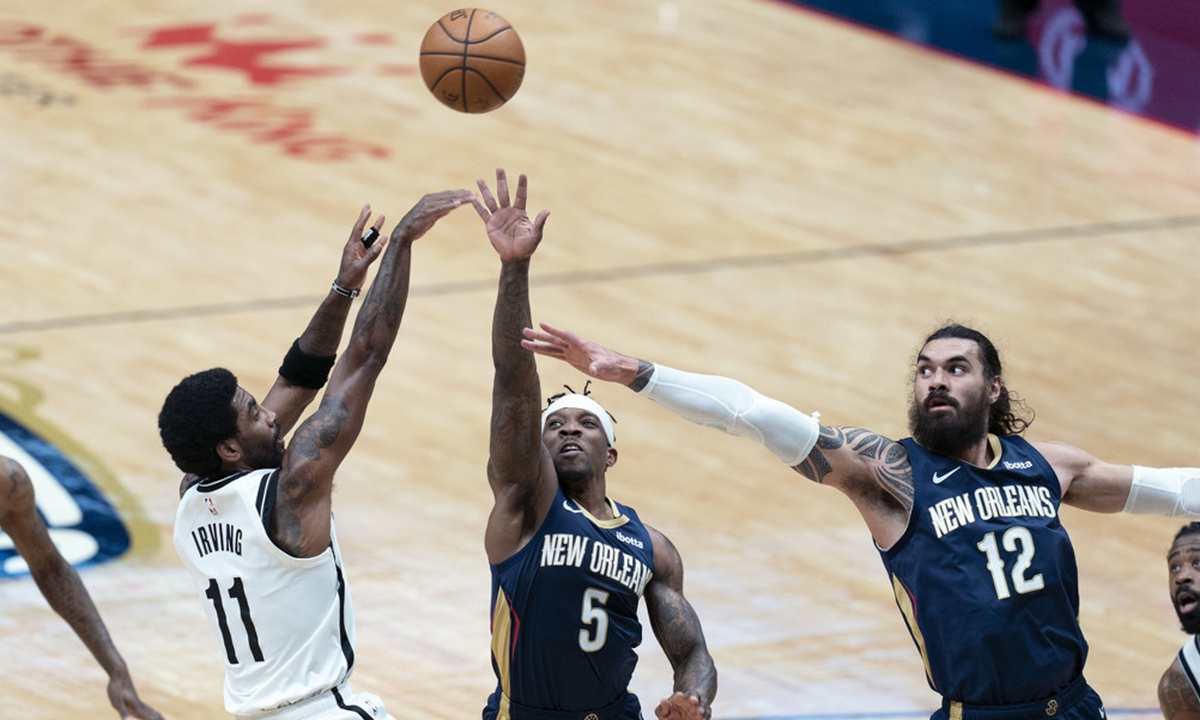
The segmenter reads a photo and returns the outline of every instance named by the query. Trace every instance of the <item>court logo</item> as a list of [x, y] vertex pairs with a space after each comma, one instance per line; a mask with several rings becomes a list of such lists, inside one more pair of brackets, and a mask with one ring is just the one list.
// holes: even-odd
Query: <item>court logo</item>
[[[117, 512], [80, 468], [50, 443], [0, 411], [0, 453], [17, 461], [24, 467], [35, 489], [37, 507], [57, 548], [69, 563], [75, 566], [95, 565], [112, 560], [125, 553], [130, 548], [130, 535]], [[0, 531], [0, 578], [28, 575], [28, 567], [23, 558], [17, 553], [9, 536]]]
[[[287, 104], [285, 91], [297, 84], [362, 73], [416, 79], [416, 63], [387, 61], [372, 60], [367, 68], [306, 59], [313, 53], [343, 58], [348, 54], [365, 58], [399, 52], [390, 35], [376, 32], [349, 33], [325, 27], [310, 32], [278, 27], [272, 15], [245, 14], [220, 22], [192, 22], [126, 29], [123, 34], [140, 38], [137, 60], [114, 56], [98, 45], [35, 23], [0, 18], [0, 55], [67, 79], [77, 87], [104, 92], [123, 90], [140, 94], [143, 109], [178, 112], [186, 121], [201, 124], [222, 133], [240, 136], [250, 143], [269, 146], [294, 159], [323, 163], [386, 159], [392, 154], [388, 146], [323, 128], [322, 110]], [[75, 93], [54, 89], [41, 80], [10, 72], [0, 92], [43, 106], [77, 104]], [[213, 78], [211, 70], [240, 77], [241, 90]]]

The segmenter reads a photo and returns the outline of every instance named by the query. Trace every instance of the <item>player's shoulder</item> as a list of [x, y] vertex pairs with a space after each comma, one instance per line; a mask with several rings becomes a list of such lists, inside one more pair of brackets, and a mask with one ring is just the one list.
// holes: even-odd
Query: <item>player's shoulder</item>
[[672, 569], [676, 569], [682, 567], [682, 558], [674, 543], [662, 532], [648, 524], [642, 522], [643, 526], [650, 539], [654, 565], [656, 574], [662, 574]]
[[1200, 716], [1200, 702], [1190, 681], [1181, 665], [1180, 661], [1177, 656], [1161, 677], [1158, 687], [1158, 696], [1161, 709], [1166, 720], [1197, 720]]
[[1082, 449], [1069, 443], [1057, 441], [1038, 440], [1040, 441], [1028, 441], [1030, 446], [1039, 453], [1056, 469], [1078, 469], [1086, 467], [1096, 462], [1096, 458]]

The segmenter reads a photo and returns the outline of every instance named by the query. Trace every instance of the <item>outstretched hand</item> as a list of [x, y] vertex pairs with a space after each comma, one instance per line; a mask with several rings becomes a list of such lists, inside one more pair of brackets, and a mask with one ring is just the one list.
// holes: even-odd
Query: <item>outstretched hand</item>
[[545, 223], [550, 213], [543, 209], [531, 223], [526, 211], [527, 191], [527, 179], [524, 174], [520, 174], [514, 201], [510, 204], [506, 174], [504, 168], [496, 168], [496, 196], [492, 193], [483, 179], [476, 181], [483, 200], [476, 198], [472, 201], [476, 210], [485, 223], [490, 242], [503, 261], [529, 259], [541, 241]]
[[541, 323], [539, 329], [525, 327], [522, 347], [535, 353], [563, 360], [582, 373], [598, 380], [628, 384], [635, 379], [638, 367], [637, 360], [583, 338], [565, 329]]
[[118, 675], [111, 678], [108, 684], [107, 691], [111, 703], [118, 712], [123, 720], [164, 720], [161, 714], [141, 701], [133, 687], [132, 682], [128, 677], [122, 677]]
[[661, 700], [654, 712], [659, 720], [709, 720], [711, 716], [711, 706], [703, 702], [695, 695], [686, 696], [681, 692], [675, 692], [671, 697]]
[[[359, 289], [364, 285], [368, 268], [381, 254], [385, 243], [376, 242], [369, 248], [362, 243], [363, 232], [371, 213], [370, 205], [366, 203], [361, 210], [360, 214], [351, 231], [350, 236], [343, 250], [341, 264], [336, 279], [338, 286], [348, 289]], [[378, 232], [386, 217], [380, 214], [375, 220], [372, 226]]]
[[390, 237], [392, 242], [412, 243], [424, 235], [443, 217], [456, 208], [469, 202], [475, 202], [475, 194], [471, 191], [463, 189], [461, 190], [449, 190], [426, 194], [410, 209], [393, 230]]

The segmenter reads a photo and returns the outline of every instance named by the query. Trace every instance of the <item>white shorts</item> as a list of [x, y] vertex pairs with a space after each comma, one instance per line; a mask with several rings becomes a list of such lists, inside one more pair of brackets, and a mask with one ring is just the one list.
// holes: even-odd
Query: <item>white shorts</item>
[[373, 693], [355, 693], [345, 684], [339, 687], [298, 702], [260, 714], [235, 716], [237, 720], [395, 720], [388, 712], [382, 700]]

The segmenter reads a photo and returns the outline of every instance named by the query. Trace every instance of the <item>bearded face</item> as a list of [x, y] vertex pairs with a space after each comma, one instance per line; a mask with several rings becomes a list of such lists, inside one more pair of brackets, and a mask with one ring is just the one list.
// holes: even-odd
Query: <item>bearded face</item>
[[983, 390], [960, 401], [951, 396], [947, 389], [934, 389], [922, 400], [912, 399], [909, 410], [909, 429], [914, 439], [925, 448], [942, 455], [953, 456], [975, 444], [987, 436], [990, 405], [987, 393]]
[[1196, 587], [1200, 579], [1200, 534], [1187, 534], [1177, 539], [1168, 555], [1169, 589], [1172, 603], [1184, 631], [1190, 634], [1200, 634], [1200, 588]]

